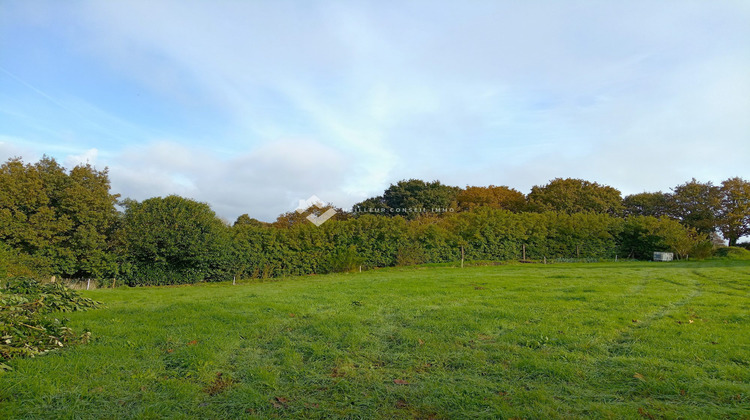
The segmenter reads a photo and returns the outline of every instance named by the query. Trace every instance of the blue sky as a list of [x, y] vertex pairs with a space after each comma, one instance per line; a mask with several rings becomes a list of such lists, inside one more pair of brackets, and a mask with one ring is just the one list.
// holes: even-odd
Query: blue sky
[[466, 1], [80, 1], [53, 2], [0, 0], [0, 160], [20, 155], [29, 163], [47, 153], [69, 167], [85, 161], [109, 170], [114, 192], [137, 199], [174, 193], [210, 203], [217, 213], [231, 221], [243, 213], [268, 221], [313, 194], [344, 208], [380, 192], [400, 179], [418, 178], [456, 185], [509, 185], [525, 192], [556, 177], [576, 177], [611, 185], [625, 193], [664, 190], [693, 178], [717, 183], [732, 176], [750, 177], [750, 1]]

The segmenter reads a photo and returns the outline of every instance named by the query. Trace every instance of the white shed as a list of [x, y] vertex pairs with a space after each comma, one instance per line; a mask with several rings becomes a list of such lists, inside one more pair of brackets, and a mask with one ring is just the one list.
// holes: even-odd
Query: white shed
[[672, 261], [673, 259], [673, 253], [669, 252], [654, 252], [653, 255], [653, 261]]

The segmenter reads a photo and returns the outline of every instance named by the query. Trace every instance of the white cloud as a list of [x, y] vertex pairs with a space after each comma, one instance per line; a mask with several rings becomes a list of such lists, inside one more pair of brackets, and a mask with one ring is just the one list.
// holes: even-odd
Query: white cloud
[[28, 157], [37, 158], [38, 156], [30, 147], [24, 147], [22, 139], [10, 136], [2, 135], [0, 133], [0, 161], [4, 162], [10, 159], [20, 157]]
[[70, 168], [74, 167], [78, 165], [84, 165], [89, 164], [95, 167], [97, 158], [99, 151], [95, 148], [86, 150], [84, 153], [68, 155], [63, 162], [66, 167]]
[[341, 153], [317, 142], [306, 140], [284, 140], [226, 158], [221, 157], [207, 149], [197, 150], [183, 146], [175, 142], [161, 142], [129, 148], [121, 155], [114, 158], [110, 172], [114, 190], [125, 196], [141, 200], [149, 197], [176, 194], [211, 203], [215, 211], [230, 221], [241, 214], [248, 213], [253, 217], [270, 221], [280, 214], [294, 209], [298, 199], [304, 199], [315, 193], [323, 199], [339, 204], [349, 198], [340, 191], [351, 166]]

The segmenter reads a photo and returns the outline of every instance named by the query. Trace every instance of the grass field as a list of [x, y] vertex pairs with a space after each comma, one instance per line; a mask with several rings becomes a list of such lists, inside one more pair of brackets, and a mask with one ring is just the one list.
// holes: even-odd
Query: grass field
[[105, 302], [106, 308], [67, 315], [76, 330], [91, 329], [93, 342], [33, 359], [10, 361], [13, 371], [0, 374], [0, 417], [11, 418], [436, 418], [750, 418], [750, 261], [699, 263], [620, 263], [488, 266], [466, 268], [434, 267], [398, 268], [348, 274], [291, 278], [267, 283], [203, 284], [194, 286], [97, 290], [84, 295]]

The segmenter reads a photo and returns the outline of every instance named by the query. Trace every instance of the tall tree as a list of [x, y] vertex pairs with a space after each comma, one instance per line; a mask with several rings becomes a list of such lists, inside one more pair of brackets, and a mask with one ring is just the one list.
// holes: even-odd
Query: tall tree
[[89, 165], [77, 165], [69, 173], [52, 158], [44, 157], [35, 164], [24, 164], [20, 158], [8, 160], [0, 169], [0, 239], [20, 252], [32, 257], [41, 272], [77, 277], [86, 276], [100, 277], [113, 274], [116, 266], [109, 239], [117, 217], [115, 206], [118, 195], [111, 194], [107, 169], [100, 171]]
[[455, 209], [457, 195], [460, 189], [456, 187], [444, 185], [438, 181], [428, 182], [416, 179], [403, 180], [391, 185], [384, 193], [382, 197], [378, 197], [366, 200], [355, 207], [355, 212], [360, 208], [371, 208], [380, 209], [379, 213], [390, 216], [401, 215], [408, 219], [414, 219], [425, 213], [440, 213]]
[[628, 216], [649, 216], [660, 217], [672, 214], [672, 198], [670, 194], [661, 192], [643, 192], [626, 196], [623, 200], [624, 214]]
[[505, 186], [498, 186], [490, 185], [489, 187], [469, 186], [459, 192], [456, 198], [459, 209], [463, 211], [468, 211], [481, 206], [507, 210], [517, 212], [524, 210], [526, 206], [526, 198], [524, 194], [512, 188]]
[[721, 206], [719, 213], [718, 221], [719, 229], [724, 237], [729, 242], [729, 246], [735, 246], [739, 238], [750, 234], [750, 182], [738, 177], [724, 180], [720, 188]]
[[721, 208], [722, 200], [720, 187], [714, 185], [710, 182], [702, 183], [693, 178], [692, 180], [683, 184], [676, 186], [673, 190], [672, 199], [673, 203], [672, 216], [685, 225], [693, 228], [700, 233], [709, 234], [715, 231], [717, 226], [717, 221]]
[[44, 182], [36, 167], [30, 164], [24, 164], [19, 157], [8, 161], [0, 167], [0, 239], [12, 247], [29, 254], [34, 254], [42, 248], [59, 243], [62, 239], [61, 235], [69, 228], [69, 221], [56, 220], [55, 213], [50, 202], [50, 198], [46, 192]]
[[360, 216], [365, 214], [384, 215], [389, 215], [389, 208], [384, 199], [382, 195], [377, 197], [372, 197], [365, 200], [354, 205], [352, 209], [352, 214], [356, 216]]
[[263, 222], [254, 218], [252, 218], [246, 213], [239, 216], [238, 217], [233, 224], [233, 227], [244, 225], [248, 225], [252, 226], [263, 227], [271, 226], [270, 223]]
[[72, 169], [68, 177], [69, 181], [61, 194], [59, 206], [61, 214], [69, 218], [72, 223], [65, 245], [74, 253], [78, 266], [76, 275], [85, 276], [87, 272], [99, 278], [116, 270], [116, 261], [112, 253], [110, 240], [118, 218], [118, 213], [115, 207], [120, 194], [110, 194], [110, 182], [108, 176], [108, 170], [99, 171], [87, 164], [77, 166]]
[[554, 211], [568, 213], [588, 212], [614, 214], [619, 214], [622, 209], [622, 199], [620, 191], [612, 187], [580, 179], [566, 178], [568, 179], [557, 178], [542, 186], [533, 186], [528, 197], [530, 206], [537, 211]]

